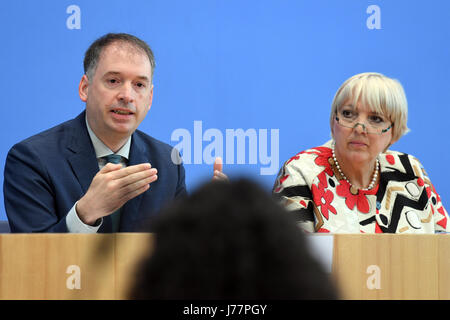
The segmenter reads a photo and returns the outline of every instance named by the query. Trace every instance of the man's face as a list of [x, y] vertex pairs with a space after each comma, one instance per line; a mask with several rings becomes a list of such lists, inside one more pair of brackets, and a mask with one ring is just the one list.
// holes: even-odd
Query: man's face
[[153, 93], [153, 86], [151, 82], [151, 67], [150, 62], [146, 54], [126, 44], [118, 42], [110, 45], [103, 49], [94, 74], [88, 79], [85, 74], [80, 82], [79, 91], [81, 100], [85, 102], [88, 124], [100, 140], [110, 147], [125, 140], [134, 132], [145, 117], [151, 106]]

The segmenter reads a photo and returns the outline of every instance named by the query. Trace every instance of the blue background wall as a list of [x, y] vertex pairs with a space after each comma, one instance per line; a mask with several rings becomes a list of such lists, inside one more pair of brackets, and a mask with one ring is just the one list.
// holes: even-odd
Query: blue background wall
[[[309, 0], [263, 1], [222, 0], [120, 1], [105, 0], [97, 1], [5, 1], [0, 4], [0, 23], [3, 30], [1, 52], [1, 78], [2, 98], [0, 104], [3, 115], [0, 128], [0, 180], [2, 184], [5, 159], [10, 146], [21, 140], [76, 116], [85, 108], [76, 91], [83, 72], [82, 63], [84, 52], [93, 40], [108, 32], [129, 32], [146, 40], [154, 50], [157, 62], [153, 107], [139, 129], [175, 146], [179, 141], [171, 141], [171, 135], [176, 129], [184, 128], [194, 136], [194, 121], [202, 121], [203, 132], [213, 127], [225, 135], [226, 129], [279, 129], [279, 152], [276, 169], [291, 156], [306, 148], [321, 145], [329, 139], [329, 111], [333, 96], [343, 81], [356, 73], [374, 71], [396, 78], [403, 84], [409, 101], [409, 126], [412, 131], [395, 144], [392, 149], [414, 154], [422, 161], [445, 205], [450, 199], [449, 169], [450, 153], [448, 145], [450, 86], [450, 0], [419, 1]], [[245, 174], [259, 180], [267, 190], [271, 189], [276, 175], [261, 175], [261, 161], [251, 165], [247, 154], [245, 164], [225, 164], [224, 171], [231, 176]], [[212, 175], [212, 167], [203, 160], [201, 164], [186, 164], [187, 184], [190, 191]], [[366, 12], [369, 5], [377, 5], [380, 10], [381, 29], [368, 29], [372, 12]], [[73, 11], [66, 11], [71, 4], [80, 8], [79, 20], [74, 20]], [[0, 220], [6, 220], [2, 194], [0, 195]], [[204, 149], [210, 142], [203, 142]]]

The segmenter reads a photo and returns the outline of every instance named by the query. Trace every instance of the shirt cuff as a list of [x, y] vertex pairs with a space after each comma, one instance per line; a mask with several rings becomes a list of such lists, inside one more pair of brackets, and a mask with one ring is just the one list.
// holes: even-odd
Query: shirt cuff
[[78, 215], [76, 211], [76, 205], [78, 201], [77, 201], [70, 210], [66, 217], [66, 222], [67, 228], [70, 233], [96, 233], [102, 224], [103, 222], [103, 218], [100, 219], [100, 223], [99, 223], [95, 226], [91, 226], [86, 224], [82, 222]]

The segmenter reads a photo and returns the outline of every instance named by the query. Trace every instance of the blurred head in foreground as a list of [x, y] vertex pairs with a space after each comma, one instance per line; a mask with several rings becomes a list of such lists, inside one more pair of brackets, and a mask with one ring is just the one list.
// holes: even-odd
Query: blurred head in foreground
[[156, 235], [154, 251], [144, 260], [137, 273], [136, 282], [130, 298], [142, 299], [337, 299], [336, 292], [328, 276], [311, 256], [305, 239], [291, 216], [257, 185], [247, 180], [240, 180], [235, 182], [215, 182], [207, 184], [188, 197], [174, 204], [162, 213], [154, 226]]

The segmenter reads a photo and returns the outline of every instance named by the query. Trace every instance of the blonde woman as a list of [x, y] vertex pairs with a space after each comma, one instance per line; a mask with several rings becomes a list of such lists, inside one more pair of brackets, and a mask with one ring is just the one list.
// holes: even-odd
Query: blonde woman
[[447, 212], [443, 206], [441, 200], [422, 165], [414, 156], [390, 150], [390, 146], [408, 132], [407, 121], [407, 101], [403, 88], [398, 81], [377, 73], [363, 73], [354, 76], [344, 82], [335, 95], [332, 105], [330, 117], [330, 124], [332, 139], [322, 146], [302, 151], [285, 162], [278, 175], [273, 191], [287, 209], [296, 214], [299, 225], [307, 232], [356, 233], [427, 233], [450, 232], [450, 225]]

